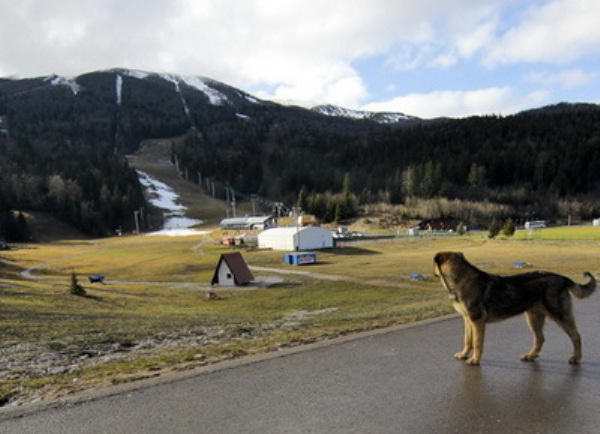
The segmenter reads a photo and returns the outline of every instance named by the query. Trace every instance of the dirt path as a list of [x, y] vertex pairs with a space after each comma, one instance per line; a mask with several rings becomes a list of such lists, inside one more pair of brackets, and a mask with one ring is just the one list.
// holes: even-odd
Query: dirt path
[[[269, 272], [281, 274], [301, 275], [316, 279], [335, 281], [345, 281], [352, 282], [356, 281], [356, 276], [339, 275], [335, 275], [311, 272], [309, 271], [299, 270], [281, 269], [255, 266], [249, 265], [250, 270]], [[399, 288], [407, 288], [410, 286], [405, 283], [401, 282], [392, 282], [374, 279], [361, 279], [361, 282], [365, 284]]]
[[33, 271], [40, 269], [52, 264], [91, 254], [95, 254], [98, 251], [106, 250], [106, 248], [97, 242], [90, 242], [90, 244], [98, 248], [98, 250], [93, 252], [88, 252], [80, 253], [50, 260], [42, 262], [26, 269], [21, 271], [20, 274], [23, 278], [30, 280], [56, 280], [58, 279], [45, 277], [35, 276], [33, 273]]

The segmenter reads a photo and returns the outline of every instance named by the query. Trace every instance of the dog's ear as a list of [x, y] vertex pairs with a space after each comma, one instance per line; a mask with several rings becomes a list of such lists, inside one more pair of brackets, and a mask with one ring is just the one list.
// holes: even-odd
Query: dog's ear
[[434, 261], [438, 266], [446, 262], [451, 261], [455, 258], [459, 258], [466, 261], [466, 260], [463, 253], [461, 252], [452, 252], [448, 251], [446, 252], [440, 252], [436, 253], [434, 257]]
[[435, 254], [434, 259], [434, 263], [438, 265], [439, 266], [446, 261], [448, 257], [450, 252], [439, 252]]

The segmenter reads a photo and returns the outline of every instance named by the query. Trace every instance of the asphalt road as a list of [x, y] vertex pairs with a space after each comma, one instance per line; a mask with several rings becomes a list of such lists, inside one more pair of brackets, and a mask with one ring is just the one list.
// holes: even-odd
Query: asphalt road
[[522, 317], [489, 326], [484, 357], [480, 367], [471, 367], [451, 357], [461, 346], [462, 322], [456, 317], [339, 340], [334, 343], [247, 359], [173, 377], [110, 389], [56, 406], [0, 410], [0, 433], [380, 433], [600, 433], [600, 293], [589, 299], [574, 301], [584, 344], [584, 359], [580, 366], [567, 365], [572, 346], [565, 334], [552, 322], [547, 323], [547, 342], [539, 361], [532, 363], [520, 362], [518, 356], [530, 348], [531, 336]]

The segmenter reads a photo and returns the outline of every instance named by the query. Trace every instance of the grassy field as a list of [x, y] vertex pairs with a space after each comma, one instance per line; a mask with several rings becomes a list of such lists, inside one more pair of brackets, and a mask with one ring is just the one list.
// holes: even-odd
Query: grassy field
[[521, 230], [516, 232], [515, 239], [526, 240], [539, 240], [584, 241], [600, 241], [600, 227], [596, 227], [589, 225], [580, 225], [582, 226], [560, 227], [553, 227], [541, 229], [527, 230]]
[[[115, 383], [258, 352], [273, 351], [284, 346], [297, 345], [356, 331], [388, 326], [451, 313], [451, 307], [441, 286], [432, 275], [432, 256], [439, 250], [462, 250], [470, 261], [487, 271], [505, 274], [518, 273], [514, 261], [525, 261], [535, 269], [547, 269], [559, 272], [581, 282], [583, 270], [597, 273], [600, 266], [600, 242], [593, 228], [567, 228], [562, 230], [546, 229], [536, 232], [537, 238], [516, 236], [511, 240], [488, 240], [482, 237], [420, 238], [367, 243], [319, 252], [317, 264], [303, 267], [283, 265], [283, 252], [254, 250], [243, 252], [256, 277], [257, 284], [235, 289], [211, 288], [209, 283], [220, 255], [231, 250], [216, 243], [212, 235], [187, 237], [137, 236], [96, 240], [68, 241], [18, 247], [0, 254], [0, 364], [5, 373], [0, 384], [0, 402], [31, 395], [56, 396], [85, 388]], [[83, 297], [70, 294], [69, 285], [72, 272], [88, 293]], [[54, 356], [64, 369], [39, 369], [39, 363]], [[106, 284], [89, 284], [87, 275], [105, 274]], [[208, 301], [205, 296], [208, 290], [216, 290], [220, 299]], [[31, 267], [34, 280], [26, 279], [19, 272]], [[422, 280], [410, 280], [414, 273], [424, 276]], [[14, 363], [21, 356], [22, 363]]]

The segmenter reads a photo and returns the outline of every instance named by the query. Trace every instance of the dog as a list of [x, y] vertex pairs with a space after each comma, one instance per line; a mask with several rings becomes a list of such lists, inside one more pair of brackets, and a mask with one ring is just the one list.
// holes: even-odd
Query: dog
[[584, 276], [589, 280], [584, 284], [578, 284], [567, 277], [555, 273], [540, 271], [527, 272], [509, 276], [502, 276], [484, 272], [468, 262], [462, 252], [440, 252], [434, 255], [434, 274], [440, 278], [457, 312], [462, 315], [464, 323], [464, 345], [462, 350], [454, 355], [456, 359], [466, 360], [467, 364], [475, 366], [480, 364], [483, 350], [486, 324], [503, 320], [525, 312], [527, 323], [534, 336], [533, 346], [529, 352], [521, 356], [521, 360], [527, 362], [534, 361], [539, 355], [545, 339], [543, 329], [546, 316], [550, 317], [564, 330], [571, 340], [574, 348], [573, 353], [569, 360], [569, 364], [579, 364], [582, 358], [582, 341], [575, 321], [570, 293], [577, 298], [587, 298], [596, 291], [596, 280], [591, 273], [585, 271]]

